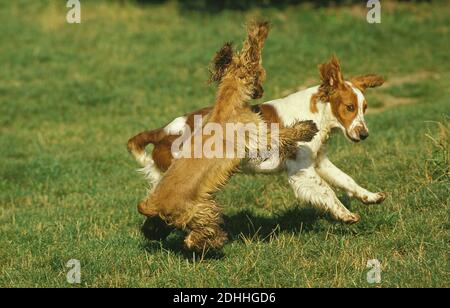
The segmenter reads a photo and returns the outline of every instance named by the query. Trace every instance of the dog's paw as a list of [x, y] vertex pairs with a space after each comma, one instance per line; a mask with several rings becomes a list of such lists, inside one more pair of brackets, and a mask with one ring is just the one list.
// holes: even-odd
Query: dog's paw
[[360, 217], [359, 215], [355, 213], [351, 213], [350, 211], [345, 211], [344, 213], [342, 212], [332, 212], [330, 213], [331, 217], [334, 221], [346, 224], [354, 224], [360, 221]]
[[194, 239], [193, 238], [193, 234], [191, 233], [192, 234], [187, 234], [189, 235], [185, 238], [184, 243], [186, 248], [190, 250], [194, 250], [196, 246], [195, 245]]
[[386, 198], [387, 197], [386, 193], [382, 192], [377, 192], [379, 193], [372, 193], [362, 196], [361, 200], [364, 204], [368, 205], [373, 204], [379, 204], [383, 202]]
[[354, 224], [360, 221], [360, 216], [358, 214], [354, 213], [349, 213], [344, 216], [340, 218], [340, 221], [346, 224]]
[[213, 235], [209, 234], [205, 234], [202, 230], [191, 231], [187, 236], [184, 242], [187, 249], [199, 252], [210, 250], [221, 250], [227, 241], [227, 235], [223, 230], [217, 229]]

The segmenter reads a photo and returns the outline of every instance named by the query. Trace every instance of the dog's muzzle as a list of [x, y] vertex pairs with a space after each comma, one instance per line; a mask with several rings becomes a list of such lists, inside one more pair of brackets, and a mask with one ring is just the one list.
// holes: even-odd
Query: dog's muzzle
[[360, 130], [359, 137], [362, 141], [363, 140], [367, 139], [369, 136], [369, 132], [366, 130], [362, 130], [361, 132]]
[[263, 97], [264, 91], [263, 87], [260, 85], [256, 85], [253, 92], [252, 97], [252, 99], [258, 99]]
[[365, 124], [361, 123], [362, 124], [357, 125], [354, 129], [348, 132], [347, 133], [348, 138], [352, 141], [355, 142], [359, 142], [368, 138], [369, 136], [369, 132]]

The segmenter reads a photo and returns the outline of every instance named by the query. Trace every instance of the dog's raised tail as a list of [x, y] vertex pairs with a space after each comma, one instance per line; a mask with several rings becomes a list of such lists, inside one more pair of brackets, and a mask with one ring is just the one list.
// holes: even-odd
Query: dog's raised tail
[[128, 150], [143, 167], [147, 166], [149, 157], [147, 157], [145, 150], [146, 146], [150, 144], [158, 144], [166, 136], [166, 132], [161, 128], [149, 131], [145, 131], [131, 138], [128, 142], [127, 146]]

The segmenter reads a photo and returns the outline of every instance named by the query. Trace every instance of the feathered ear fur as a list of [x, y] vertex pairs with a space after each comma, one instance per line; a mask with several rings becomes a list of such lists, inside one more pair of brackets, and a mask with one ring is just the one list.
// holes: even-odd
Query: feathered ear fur
[[265, 21], [260, 21], [258, 22], [252, 22], [248, 24], [247, 31], [248, 33], [247, 38], [239, 55], [238, 62], [239, 60], [241, 69], [240, 68], [239, 76], [245, 76], [246, 82], [253, 84], [253, 92], [251, 96], [254, 100], [262, 97], [264, 92], [263, 85], [266, 78], [266, 72], [262, 65], [262, 50], [270, 30], [270, 24]]
[[345, 85], [345, 81], [342, 73], [341, 68], [340, 62], [336, 55], [333, 55], [329, 62], [319, 65], [319, 70], [321, 81], [319, 92], [312, 97], [310, 109], [313, 113], [318, 111], [316, 106], [318, 100], [324, 101], [328, 101], [332, 93], [341, 86]]
[[367, 89], [368, 88], [372, 88], [381, 86], [385, 81], [383, 77], [378, 75], [373, 74], [369, 74], [371, 75], [358, 76], [351, 79], [351, 81], [354, 85], [355, 86], [363, 91]]
[[266, 40], [270, 31], [270, 22], [266, 21], [254, 21], [249, 23], [248, 28], [248, 37], [255, 40], [258, 45], [258, 49], [261, 51], [263, 48]]
[[227, 42], [216, 54], [209, 68], [210, 74], [209, 82], [214, 82], [219, 83], [222, 79], [228, 66], [232, 63], [233, 57], [234, 56], [233, 45], [231, 42]]
[[262, 54], [262, 50], [269, 33], [270, 29], [270, 23], [266, 21], [256, 21], [248, 24], [247, 29], [248, 34], [240, 55], [241, 60], [246, 66], [249, 65], [255, 66], [261, 64]]
[[320, 75], [322, 82], [323, 89], [327, 91], [327, 93], [331, 93], [335, 89], [337, 88], [345, 82], [341, 69], [340, 62], [336, 55], [333, 55], [329, 62], [320, 65], [319, 67]]

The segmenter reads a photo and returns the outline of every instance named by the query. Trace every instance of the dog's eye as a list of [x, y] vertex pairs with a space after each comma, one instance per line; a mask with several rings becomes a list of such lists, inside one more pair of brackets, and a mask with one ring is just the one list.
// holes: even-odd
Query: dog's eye
[[352, 105], [346, 105], [346, 107], [347, 111], [352, 112], [356, 111], [355, 110], [354, 106]]

